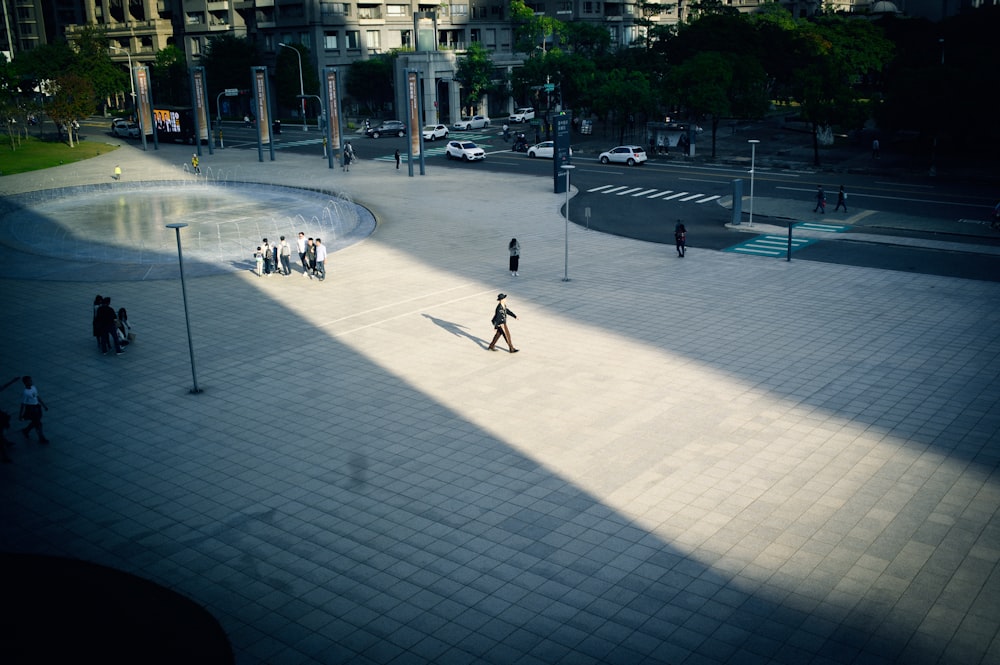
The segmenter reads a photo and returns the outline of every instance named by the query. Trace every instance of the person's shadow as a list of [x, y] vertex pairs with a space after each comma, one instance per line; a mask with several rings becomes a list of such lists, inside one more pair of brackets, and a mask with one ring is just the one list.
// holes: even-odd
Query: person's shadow
[[468, 333], [464, 330], [465, 327], [454, 323], [437, 318], [427, 314], [422, 315], [427, 318], [436, 325], [455, 336], [464, 337], [474, 342], [482, 348], [486, 348], [488, 343], [484, 340]]

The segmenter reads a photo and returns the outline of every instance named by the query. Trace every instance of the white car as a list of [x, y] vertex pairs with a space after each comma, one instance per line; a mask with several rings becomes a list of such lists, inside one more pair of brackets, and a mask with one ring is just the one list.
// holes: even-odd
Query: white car
[[448, 139], [449, 135], [449, 130], [445, 125], [441, 124], [435, 125], [428, 125], [422, 128], [423, 140], [434, 141], [440, 138]]
[[447, 144], [446, 151], [446, 157], [449, 159], [460, 159], [464, 161], [469, 161], [484, 160], [486, 155], [483, 149], [478, 147], [474, 142], [468, 141], [451, 141]]
[[[530, 147], [527, 151], [527, 156], [530, 158], [539, 158], [554, 159], [554, 141], [546, 141]], [[569, 152], [569, 156], [572, 156], [572, 150], [570, 147]]]
[[644, 163], [647, 159], [647, 154], [642, 146], [630, 145], [628, 146], [619, 146], [600, 154], [599, 159], [600, 163], [607, 164], [611, 162], [618, 163], [623, 163], [631, 166]]
[[514, 123], [522, 123], [535, 118], [535, 110], [531, 107], [523, 107], [521, 108], [517, 108], [509, 117], [509, 122]]
[[458, 130], [466, 130], [479, 129], [489, 127], [490, 123], [490, 119], [488, 117], [481, 115], [477, 115], [472, 117], [463, 117], [460, 121], [453, 124], [451, 128]]

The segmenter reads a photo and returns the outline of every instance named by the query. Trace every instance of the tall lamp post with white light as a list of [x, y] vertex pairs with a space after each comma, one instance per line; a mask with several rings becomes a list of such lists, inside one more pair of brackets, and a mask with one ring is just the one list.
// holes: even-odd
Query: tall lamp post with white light
[[300, 86], [300, 96], [302, 108], [303, 128], [302, 126], [303, 131], [307, 131], [306, 112], [306, 98], [304, 93], [303, 76], [303, 72], [301, 54], [298, 49], [284, 43], [278, 43], [279, 47], [283, 47], [294, 51], [298, 58]]
[[188, 226], [188, 223], [175, 223], [167, 224], [165, 228], [171, 228], [175, 230], [178, 254], [182, 293], [187, 331], [190, 359], [193, 381], [193, 387], [190, 393], [197, 394], [202, 392], [198, 386], [196, 373], [192, 339], [188, 306], [186, 294], [186, 290], [180, 234], [180, 229]]
[[134, 74], [132, 66], [131, 55], [127, 49], [113, 45], [109, 45], [109, 48], [116, 51], [122, 51], [127, 55], [129, 66], [129, 75], [131, 88], [132, 108], [133, 113], [136, 113], [136, 96], [134, 78]]
[[566, 176], [566, 196], [565, 207], [564, 262], [564, 277], [562, 281], [566, 282], [570, 281], [568, 274], [568, 234], [569, 212], [570, 186], [570, 171], [576, 167], [567, 163], [561, 166]]
[[752, 148], [752, 157], [750, 174], [751, 176], [750, 199], [749, 226], [752, 226], [753, 221], [754, 199], [754, 188], [755, 166], [755, 151], [756, 145], [761, 141], [754, 139], [748, 140]]

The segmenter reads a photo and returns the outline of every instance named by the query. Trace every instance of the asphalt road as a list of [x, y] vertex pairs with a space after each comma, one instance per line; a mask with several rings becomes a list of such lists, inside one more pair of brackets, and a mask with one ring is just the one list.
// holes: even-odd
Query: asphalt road
[[[651, 161], [641, 166], [601, 165], [594, 154], [577, 154], [573, 159], [572, 186], [578, 190], [569, 207], [572, 222], [600, 231], [660, 243], [673, 244], [673, 224], [681, 219], [688, 228], [689, 246], [723, 251], [747, 240], [747, 235], [725, 227], [731, 220], [731, 210], [720, 204], [735, 195], [734, 180], [743, 181], [743, 195], [750, 194], [747, 168]], [[754, 196], [801, 201], [803, 216], [812, 209], [818, 179], [825, 186], [832, 211], [836, 189], [843, 183], [853, 207], [901, 214], [952, 219], [984, 219], [994, 204], [996, 193], [983, 186], [909, 176], [872, 180], [864, 176], [758, 168], [754, 175]], [[885, 242], [853, 242], [850, 231], [829, 241], [817, 242], [796, 251], [792, 260], [807, 260], [1000, 282], [1000, 260], [997, 256], [972, 252], [922, 248], [893, 244], [891, 236], [945, 240], [977, 244], [1000, 245], [1000, 238], [930, 234], [916, 230], [863, 228], [864, 232], [887, 235]], [[468, 132], [453, 132], [451, 138], [469, 138], [487, 150], [487, 160], [475, 163], [453, 162], [443, 157], [445, 141], [425, 142], [425, 168], [450, 168], [478, 182], [496, 172], [531, 174], [553, 181], [553, 162], [511, 152], [496, 127]], [[384, 161], [387, 168], [394, 167], [393, 152], [397, 149], [406, 156], [407, 138], [387, 137], [373, 139], [353, 134], [347, 136], [360, 160]], [[276, 150], [323, 157], [322, 135], [315, 126], [304, 132], [299, 125], [286, 125], [276, 142]], [[256, 131], [236, 123], [224, 126], [225, 149], [257, 150]], [[787, 224], [785, 219], [767, 223]]]

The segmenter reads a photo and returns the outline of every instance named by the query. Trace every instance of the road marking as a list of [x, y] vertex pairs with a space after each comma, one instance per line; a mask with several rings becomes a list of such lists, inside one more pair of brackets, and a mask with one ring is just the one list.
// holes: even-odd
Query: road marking
[[666, 191], [659, 192], [655, 194], [653, 194], [646, 198], [653, 199], [669, 194], [674, 190], [664, 190]]
[[665, 201], [668, 200], [676, 199], [689, 194], [689, 192], [680, 192], [674, 195], [661, 199]]
[[703, 194], [695, 194], [681, 199], [681, 202], [686, 202], [703, 196]]
[[621, 196], [632, 193], [638, 191], [642, 189], [641, 187], [636, 187], [634, 188], [628, 189], [616, 193], [617, 196]]
[[609, 189], [602, 193], [608, 194], [617, 192], [624, 189], [627, 189], [627, 186], [620, 186]]
[[705, 203], [721, 198], [720, 195], [713, 195], [696, 201], [696, 203], [701, 204]]
[[588, 193], [597, 192], [601, 192], [602, 190], [606, 190], [612, 187], [612, 185], [602, 185], [604, 186], [596, 187], [588, 190], [587, 189]]
[[838, 225], [810, 222], [800, 222], [793, 224], [793, 228], [799, 228], [803, 230], [832, 233], [841, 233], [845, 231], [850, 227], [846, 225]]
[[656, 189], [648, 189], [631, 195], [634, 197], [638, 197], [646, 195], [657, 191]]
[[[788, 238], [777, 235], [761, 235], [736, 245], [724, 249], [721, 251], [773, 257], [786, 255], [788, 251]], [[803, 238], [793, 238], [791, 248], [793, 252], [816, 242], [818, 240]]]

